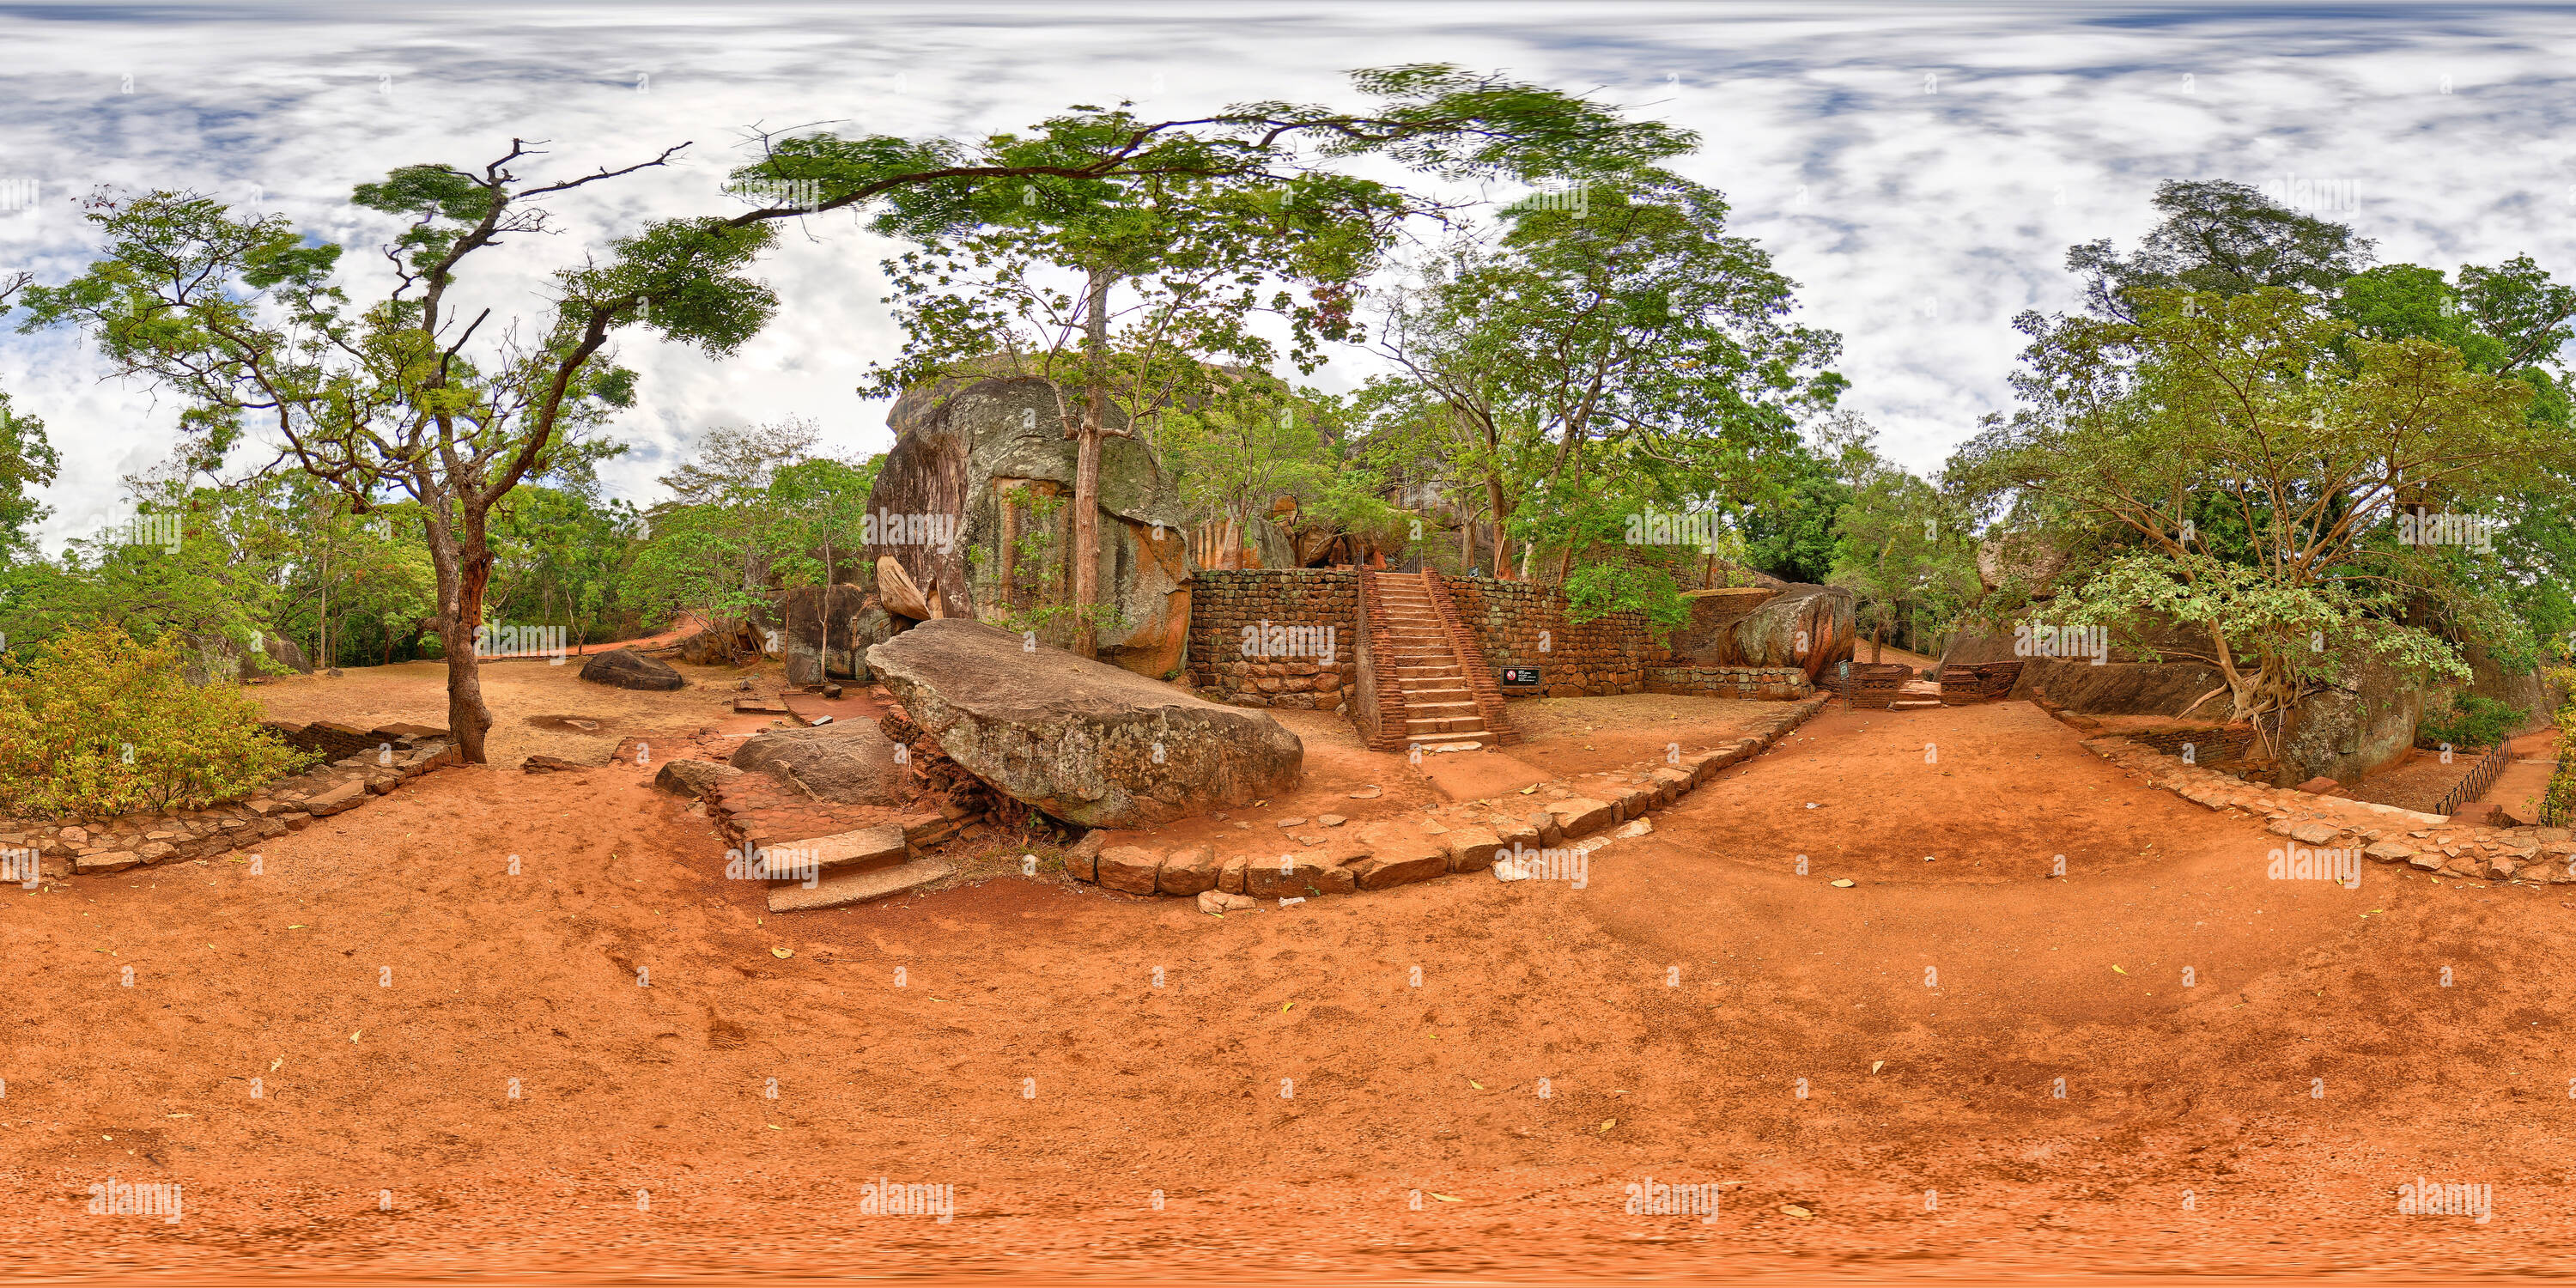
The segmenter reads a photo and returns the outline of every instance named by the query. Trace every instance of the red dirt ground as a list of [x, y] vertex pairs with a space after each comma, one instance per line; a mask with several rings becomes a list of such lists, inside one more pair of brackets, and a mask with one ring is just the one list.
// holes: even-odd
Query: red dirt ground
[[[450, 771], [263, 847], [262, 861], [172, 865], [0, 900], [11, 987], [0, 1001], [0, 1261], [15, 1277], [616, 1282], [1039, 1272], [1173, 1279], [1550, 1281], [1571, 1276], [2006, 1279], [2130, 1272], [2270, 1277], [2383, 1267], [2480, 1273], [2562, 1267], [2570, 1253], [2569, 907], [2553, 895], [2368, 866], [2359, 889], [2263, 879], [2270, 834], [2132, 782], [2024, 704], [1824, 715], [1591, 858], [1588, 884], [1462, 878], [1227, 917], [1016, 874], [878, 905], [772, 919], [752, 882], [727, 882], [708, 826], [629, 764], [534, 778], [498, 768]], [[184, 1183], [185, 1219], [85, 1215], [86, 1186], [110, 1179]], [[2397, 1215], [2395, 1186], [2417, 1177], [2492, 1185], [2494, 1219]], [[1647, 1179], [1723, 1186], [1717, 1219], [1624, 1214], [1623, 1185]], [[953, 1184], [955, 1221], [859, 1214], [862, 1181]]]

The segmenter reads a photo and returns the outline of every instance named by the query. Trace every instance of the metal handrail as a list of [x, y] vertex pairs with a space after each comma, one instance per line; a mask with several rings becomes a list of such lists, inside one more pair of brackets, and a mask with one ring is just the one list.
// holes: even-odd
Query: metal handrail
[[2457, 806], [2476, 800], [2512, 760], [2511, 738], [2502, 740], [2471, 769], [2467, 776], [2442, 798], [2433, 813], [2448, 815], [2454, 812]]

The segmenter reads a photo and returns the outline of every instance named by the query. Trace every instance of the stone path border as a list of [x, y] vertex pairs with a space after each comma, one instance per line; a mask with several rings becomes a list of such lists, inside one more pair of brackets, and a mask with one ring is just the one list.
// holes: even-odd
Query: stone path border
[[272, 782], [241, 800], [204, 809], [128, 815], [100, 822], [67, 824], [0, 818], [0, 849], [33, 848], [39, 852], [39, 875], [48, 878], [110, 873], [134, 867], [205, 858], [233, 851], [252, 841], [303, 829], [317, 818], [331, 817], [395, 790], [402, 782], [439, 768], [462, 764], [459, 754], [446, 738], [403, 737], [382, 739], [380, 753], [345, 757]]
[[2576, 834], [2565, 828], [2526, 827], [2498, 828], [2453, 823], [2449, 817], [2252, 783], [2180, 760], [2122, 737], [2093, 737], [2082, 743], [2089, 751], [2138, 774], [2153, 785], [2214, 810], [2236, 809], [2266, 817], [2270, 832], [2303, 844], [2327, 848], [2354, 848], [2370, 859], [2456, 877], [2528, 885], [2576, 883]]
[[[1133, 895], [1202, 896], [1201, 907], [1216, 913], [1247, 898], [1300, 898], [1388, 888], [1454, 874], [1487, 871], [1517, 847], [1551, 848], [1643, 818], [1771, 746], [1823, 708], [1829, 697], [1818, 694], [1757, 718], [1748, 734], [1704, 751], [1551, 781], [1528, 793], [1458, 803], [1426, 812], [1430, 838], [1390, 845], [1338, 834], [1292, 837], [1300, 849], [1218, 853], [1215, 845], [1203, 842], [1165, 850], [1124, 842], [1116, 832], [1093, 831], [1065, 852], [1066, 868], [1075, 878]], [[1538, 807], [1515, 820], [1510, 813]]]

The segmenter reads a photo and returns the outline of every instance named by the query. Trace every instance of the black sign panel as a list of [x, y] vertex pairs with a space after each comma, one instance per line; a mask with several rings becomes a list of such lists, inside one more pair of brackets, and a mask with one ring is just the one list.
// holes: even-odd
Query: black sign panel
[[1507, 685], [1527, 685], [1534, 686], [1539, 684], [1541, 672], [1539, 667], [1506, 667], [1501, 670], [1500, 683]]

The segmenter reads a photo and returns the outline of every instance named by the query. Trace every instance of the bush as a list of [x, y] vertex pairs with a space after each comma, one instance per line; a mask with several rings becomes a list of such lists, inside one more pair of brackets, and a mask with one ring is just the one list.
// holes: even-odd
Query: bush
[[262, 710], [235, 685], [187, 683], [183, 654], [174, 640], [143, 646], [114, 626], [93, 626], [47, 641], [31, 659], [0, 658], [0, 809], [31, 816], [103, 818], [143, 809], [195, 808], [235, 799], [320, 757], [285, 746], [261, 726]]
[[2419, 745], [2429, 746], [2447, 743], [2456, 748], [2491, 748], [2506, 739], [2527, 718], [2524, 711], [2507, 703], [2468, 693], [2455, 695], [2448, 711], [2428, 712], [2419, 722], [2417, 740]]

